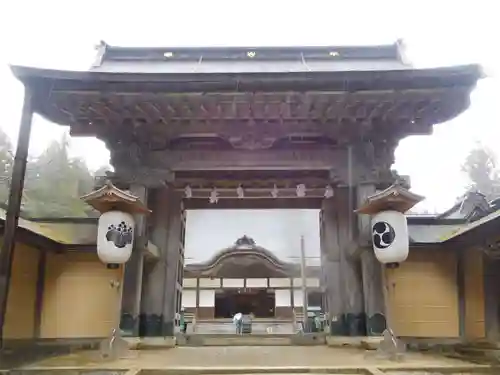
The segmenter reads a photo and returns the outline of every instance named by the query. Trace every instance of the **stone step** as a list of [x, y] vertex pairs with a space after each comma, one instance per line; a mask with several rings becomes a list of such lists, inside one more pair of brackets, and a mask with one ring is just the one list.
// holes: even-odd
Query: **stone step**
[[321, 334], [268, 334], [264, 335], [258, 334], [239, 335], [231, 334], [189, 334], [187, 335], [178, 335], [176, 339], [177, 346], [225, 346], [229, 347], [242, 346], [287, 346], [298, 345], [302, 346], [321, 345], [326, 344], [325, 335]]
[[201, 335], [192, 335], [186, 337], [185, 344], [178, 340], [178, 345], [183, 347], [183, 344], [187, 346], [287, 346], [292, 345], [290, 337], [265, 337], [249, 335], [247, 336], [223, 336]]
[[[211, 334], [230, 334], [235, 333], [235, 325], [231, 322], [198, 322], [190, 327], [188, 324], [188, 333], [206, 334], [210, 333]], [[252, 322], [252, 333], [259, 333], [263, 334], [270, 333], [274, 334], [278, 333], [285, 334], [292, 334], [297, 331], [293, 323], [289, 322]]]

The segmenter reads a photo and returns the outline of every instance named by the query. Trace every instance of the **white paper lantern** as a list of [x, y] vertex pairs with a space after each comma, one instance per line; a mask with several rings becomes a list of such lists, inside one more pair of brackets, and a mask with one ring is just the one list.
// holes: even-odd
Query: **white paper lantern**
[[409, 240], [407, 220], [405, 215], [397, 211], [382, 211], [372, 216], [371, 222], [372, 228], [372, 242], [375, 255], [379, 262], [386, 264], [395, 264], [403, 262], [407, 259], [409, 252]]
[[133, 216], [127, 213], [120, 211], [109, 211], [102, 214], [99, 219], [97, 238], [97, 252], [101, 261], [106, 264], [123, 264], [129, 260], [132, 252], [134, 237], [135, 222]]

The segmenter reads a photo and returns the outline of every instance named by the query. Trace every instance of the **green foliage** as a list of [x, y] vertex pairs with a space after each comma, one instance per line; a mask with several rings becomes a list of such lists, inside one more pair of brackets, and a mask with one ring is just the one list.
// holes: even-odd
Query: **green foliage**
[[[28, 161], [26, 175], [22, 209], [25, 217], [78, 217], [95, 216], [90, 207], [78, 198], [91, 191], [94, 183], [94, 176], [88, 169], [84, 161], [78, 158], [71, 158], [68, 153], [69, 139], [65, 134], [60, 140], [52, 142], [41, 155]], [[13, 160], [10, 141], [6, 135], [0, 129], [0, 179], [5, 175], [5, 180], [0, 181], [0, 201], [6, 203], [8, 199], [8, 189], [12, 168]], [[99, 169], [104, 170], [104, 167]]]
[[12, 150], [12, 146], [10, 141], [7, 135], [0, 129], [0, 203], [5, 205], [8, 201], [9, 187], [10, 177], [12, 173], [13, 159]]
[[480, 145], [471, 150], [464, 163], [462, 169], [467, 175], [470, 181], [469, 190], [477, 191], [485, 195], [488, 200], [491, 200], [500, 197], [500, 177], [497, 166], [497, 161], [493, 152], [487, 148], [483, 147]]

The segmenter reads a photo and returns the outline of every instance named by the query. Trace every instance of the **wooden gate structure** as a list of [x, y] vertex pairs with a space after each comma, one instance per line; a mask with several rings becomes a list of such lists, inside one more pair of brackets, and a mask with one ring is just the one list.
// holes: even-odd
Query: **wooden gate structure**
[[141, 253], [137, 250], [125, 268], [122, 308], [122, 326], [130, 335], [171, 336], [182, 289], [184, 209], [213, 208], [321, 208], [322, 289], [334, 333], [347, 335], [379, 334], [385, 325], [380, 269], [371, 251], [357, 251], [371, 248], [368, 226], [352, 212], [369, 194], [393, 184], [395, 176], [391, 169], [397, 143], [406, 136], [431, 134], [433, 125], [452, 119], [468, 107], [470, 93], [481, 76], [480, 67], [473, 65], [418, 70], [406, 62], [402, 42], [390, 45], [359, 47], [200, 48], [134, 48], [99, 45], [96, 62], [88, 72], [60, 71], [17, 66], [11, 67], [14, 74], [25, 86], [25, 95], [3, 246], [0, 256], [0, 325], [3, 326], [17, 222], [25, 173], [32, 116], [35, 112], [54, 123], [70, 127], [71, 136], [92, 136], [104, 141], [111, 153], [111, 163], [114, 168], [113, 181], [146, 200], [153, 214], [138, 223], [138, 248], [149, 240], [158, 247], [160, 255], [157, 265], [145, 268]]

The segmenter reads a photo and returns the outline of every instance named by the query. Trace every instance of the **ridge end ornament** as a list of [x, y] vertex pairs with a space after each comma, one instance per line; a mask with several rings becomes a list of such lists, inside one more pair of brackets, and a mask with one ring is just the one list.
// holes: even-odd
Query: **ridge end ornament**
[[217, 204], [219, 200], [219, 194], [216, 188], [214, 187], [210, 193], [209, 199], [209, 203], [212, 204]]
[[328, 199], [334, 197], [334, 190], [332, 186], [330, 185], [328, 185], [325, 187], [324, 198]]
[[306, 196], [306, 192], [307, 190], [305, 184], [298, 184], [296, 188], [296, 193], [297, 197], [302, 198], [304, 198]]
[[185, 197], [188, 199], [192, 198], [193, 195], [192, 190], [190, 186], [191, 185], [186, 185], [185, 190], [184, 188]]
[[240, 185], [236, 190], [238, 198], [241, 199], [245, 198], [244, 197], [244, 190], [242, 186]]
[[278, 198], [279, 194], [279, 190], [276, 184], [274, 184], [273, 189], [271, 191], [271, 196], [274, 198]]

